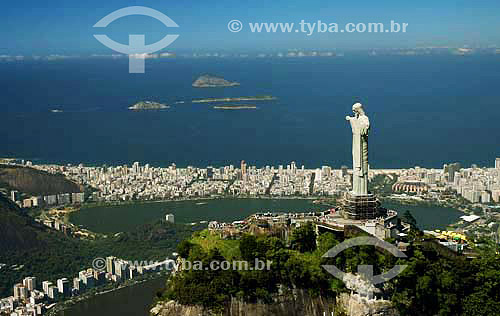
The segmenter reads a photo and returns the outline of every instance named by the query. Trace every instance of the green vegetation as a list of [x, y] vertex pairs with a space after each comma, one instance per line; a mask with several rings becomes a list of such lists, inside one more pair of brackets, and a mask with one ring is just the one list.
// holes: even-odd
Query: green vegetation
[[[207, 267], [211, 261], [246, 261], [251, 269], [243, 270], [185, 270], [173, 277], [167, 285], [167, 289], [163, 295], [163, 299], [173, 299], [183, 304], [190, 305], [200, 305], [210, 308], [215, 311], [221, 311], [232, 296], [247, 302], [257, 302], [272, 303], [273, 295], [278, 293], [279, 286], [284, 285], [288, 288], [295, 286], [306, 290], [313, 296], [319, 295], [332, 297], [344, 290], [343, 285], [321, 268], [323, 250], [335, 243], [331, 235], [320, 237], [317, 250], [312, 225], [306, 225], [293, 232], [293, 249], [287, 247], [283, 241], [275, 237], [256, 237], [252, 235], [244, 235], [240, 240], [224, 240], [206, 231], [195, 233], [191, 240], [181, 243], [178, 248], [178, 253], [191, 262], [201, 261]], [[254, 269], [256, 257], [262, 262], [272, 262], [270, 271]]]
[[0, 278], [0, 297], [5, 297], [12, 294], [12, 286], [23, 278], [29, 276], [36, 276], [40, 282], [44, 280], [50, 280], [77, 275], [79, 271], [91, 267], [94, 259], [99, 257], [114, 256], [128, 260], [137, 261], [164, 260], [171, 255], [178, 243], [192, 234], [199, 226], [176, 225], [160, 221], [142, 226], [130, 232], [117, 234], [113, 236], [100, 237], [95, 240], [81, 240], [68, 237], [57, 231], [45, 227], [26, 215], [15, 205], [0, 195], [0, 263], [7, 265], [1, 269]]
[[387, 289], [393, 302], [402, 315], [485, 315], [499, 315], [500, 307], [500, 259], [491, 251], [483, 251], [481, 258], [468, 261], [462, 257], [445, 257], [434, 250], [423, 246], [412, 248], [408, 253], [409, 259], [403, 262], [409, 266], [402, 274], [388, 283]]
[[[240, 242], [237, 240], [223, 240], [216, 236], [210, 233], [206, 230], [194, 233], [192, 239], [191, 238], [192, 243], [201, 246], [204, 251], [208, 252], [213, 249], [217, 249], [221, 252], [223, 256], [230, 259], [240, 257], [240, 252], [239, 248]], [[184, 258], [188, 258], [185, 255]]]
[[205, 74], [207, 75], [203, 75], [198, 78], [193, 82], [192, 86], [198, 88], [205, 88], [226, 87], [238, 86], [241, 84], [237, 82], [232, 82], [216, 76]]
[[294, 230], [291, 237], [291, 241], [292, 249], [298, 250], [301, 253], [313, 251], [316, 246], [316, 235], [312, 223], [308, 223], [308, 224], [304, 226], [299, 229]]
[[[0, 258], [4, 253], [18, 249], [24, 249], [28, 250], [34, 248], [44, 246], [44, 241], [42, 237], [45, 233], [45, 228], [33, 220], [32, 218], [21, 212], [17, 206], [9, 200], [0, 194]], [[5, 262], [0, 259], [1, 264]]]
[[291, 233], [291, 247], [276, 237], [244, 235], [240, 240], [224, 240], [206, 231], [196, 233], [193, 238], [180, 244], [177, 251], [190, 262], [202, 261], [205, 268], [212, 261], [223, 261], [246, 260], [250, 267], [254, 267], [255, 258], [272, 261], [271, 271], [211, 270], [184, 270], [170, 279], [167, 284], [167, 288], [160, 298], [164, 300], [175, 300], [184, 305], [199, 305], [209, 308], [215, 312], [221, 312], [232, 297], [248, 302], [271, 303], [281, 285], [286, 289], [300, 288], [305, 290], [312, 296], [333, 297], [346, 290], [342, 282], [325, 272], [320, 265], [333, 264], [343, 271], [356, 273], [358, 265], [373, 265], [376, 274], [386, 271], [396, 264], [404, 264], [409, 265], [402, 274], [383, 285], [383, 294], [386, 299], [391, 300], [402, 315], [447, 315], [454, 316], [499, 315], [500, 307], [500, 259], [490, 247], [481, 251], [481, 258], [470, 260], [454, 254], [446, 248], [432, 242], [421, 242], [422, 236], [414, 222], [412, 226], [414, 239], [407, 251], [408, 259], [398, 259], [387, 253], [370, 246], [353, 247], [344, 251], [335, 258], [322, 258], [323, 254], [342, 241], [329, 233], [320, 234], [315, 242], [311, 225], [304, 225]]

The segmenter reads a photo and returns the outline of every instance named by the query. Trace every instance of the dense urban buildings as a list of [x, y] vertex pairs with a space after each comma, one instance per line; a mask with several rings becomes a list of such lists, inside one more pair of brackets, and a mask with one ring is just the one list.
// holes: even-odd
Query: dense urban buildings
[[[209, 166], [205, 168], [192, 167], [178, 168], [174, 163], [168, 167], [154, 167], [136, 162], [131, 166], [107, 166], [95, 167], [87, 166], [33, 165], [32, 167], [52, 173], [62, 173], [70, 179], [91, 189], [92, 193], [63, 193], [55, 195], [30, 197], [20, 200], [21, 193], [17, 191], [10, 191], [10, 198], [24, 208], [43, 206], [56, 206], [74, 204], [78, 205], [87, 201], [102, 202], [141, 200], [167, 200], [224, 197], [271, 197], [275, 198], [300, 197], [340, 197], [352, 187], [352, 171], [345, 167], [334, 169], [328, 166], [308, 170], [303, 166], [298, 167], [294, 161], [287, 165], [256, 167], [242, 161], [239, 169], [232, 165], [220, 167]], [[402, 193], [432, 198], [436, 198], [444, 192], [452, 192], [473, 203], [500, 203], [500, 158], [495, 159], [495, 168], [479, 167], [474, 165], [465, 169], [458, 163], [445, 164], [441, 169], [417, 167], [405, 169], [370, 169], [369, 174], [370, 179], [377, 175], [384, 175], [398, 178], [392, 186], [393, 193]]]
[[[174, 164], [165, 168], [142, 165], [137, 162], [131, 166], [98, 167], [45, 165], [28, 165], [52, 173], [60, 173], [89, 189], [90, 193], [65, 193], [21, 199], [23, 192], [11, 191], [10, 198], [25, 208], [62, 206], [83, 203], [87, 201], [107, 202], [137, 200], [188, 199], [219, 197], [258, 197], [262, 196], [280, 198], [307, 197], [344, 197], [352, 185], [352, 171], [345, 167], [334, 169], [328, 166], [308, 170], [304, 166], [298, 167], [294, 161], [285, 166], [257, 168], [242, 161], [240, 168], [232, 166], [198, 168], [194, 167], [179, 168]], [[465, 168], [458, 163], [445, 164], [441, 169], [416, 167], [407, 169], [368, 170], [370, 180], [382, 176], [391, 183], [389, 197], [440, 201], [444, 197], [451, 196], [464, 205], [481, 205], [484, 210], [500, 202], [500, 158], [496, 158], [494, 168], [473, 166]], [[91, 268], [80, 271], [76, 277], [41, 282], [34, 277], [28, 277], [13, 286], [12, 296], [0, 300], [0, 312], [18, 316], [42, 315], [53, 303], [78, 295], [110, 282], [121, 282], [132, 279], [149, 271], [157, 271], [158, 267], [171, 261], [151, 265], [135, 264], [113, 257], [107, 257], [102, 264], [102, 270]], [[385, 217], [370, 219], [347, 219], [340, 215], [342, 207], [315, 214], [256, 214], [244, 220], [231, 223], [209, 222], [209, 229], [227, 235], [244, 232], [248, 222], [253, 221], [270, 227], [282, 222], [299, 224], [305, 221], [314, 221], [319, 228], [335, 231], [353, 227], [381, 238], [404, 236], [408, 226], [400, 226], [396, 219], [396, 212], [389, 210]], [[439, 239], [441, 244], [457, 252], [463, 251], [469, 241], [464, 233], [474, 236], [475, 230], [462, 227], [461, 231], [425, 231]], [[461, 217], [463, 223], [481, 228], [489, 223], [481, 216], [469, 213]], [[71, 235], [71, 227], [55, 218], [41, 221], [44, 225]], [[174, 214], [166, 214], [165, 222], [175, 223]]]
[[415, 193], [415, 194], [432, 196], [444, 191], [451, 191], [462, 197], [472, 203], [478, 203], [487, 204], [500, 202], [500, 157], [495, 160], [495, 168], [480, 168], [474, 165], [468, 168], [463, 168], [457, 163], [444, 165], [442, 169], [430, 169], [417, 167], [400, 171], [398, 181], [393, 186], [393, 191], [398, 192]]
[[[55, 303], [68, 298], [80, 295], [88, 291], [111, 282], [118, 283], [133, 279], [141, 275], [173, 269], [176, 261], [168, 259], [162, 262], [130, 262], [114, 257], [96, 258], [102, 262], [104, 267], [94, 267], [83, 270], [71, 280], [67, 278], [61, 278], [53, 282], [49, 281], [44, 281], [37, 283], [36, 277], [25, 277], [21, 283], [13, 285], [13, 295], [9, 297], [0, 299], [0, 315], [23, 316], [33, 316], [42, 315], [53, 307]], [[100, 263], [96, 264], [94, 259], [94, 265], [100, 265]]]
[[153, 167], [147, 164], [143, 166], [137, 161], [131, 166], [98, 167], [76, 166], [39, 165], [34, 167], [52, 173], [62, 173], [76, 182], [93, 188], [94, 192], [88, 198], [92, 201], [162, 200], [173, 199], [187, 199], [220, 196], [253, 197], [268, 195], [275, 197], [312, 196], [336, 196], [347, 190], [351, 182], [349, 175], [341, 170], [333, 170], [330, 166], [314, 169], [306, 169], [302, 165], [299, 169], [294, 161], [286, 166], [267, 166], [260, 168], [248, 165], [243, 160], [239, 169], [232, 165], [216, 168], [211, 166], [204, 168], [189, 167], [185, 168], [177, 168], [175, 164], [165, 168], [159, 167]]

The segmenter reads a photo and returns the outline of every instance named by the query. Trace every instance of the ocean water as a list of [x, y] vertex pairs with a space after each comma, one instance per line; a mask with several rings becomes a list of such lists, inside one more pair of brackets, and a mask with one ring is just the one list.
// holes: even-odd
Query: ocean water
[[[257, 59], [205, 58], [195, 59], [185, 58], [146, 60], [146, 74], [128, 74], [128, 60], [96, 59], [0, 63], [0, 156], [19, 157], [39, 162], [102, 164], [130, 164], [135, 161], [164, 166], [174, 162], [179, 166], [193, 165], [198, 166], [236, 164], [243, 159], [256, 166], [285, 164], [293, 160], [308, 167], [318, 167], [325, 164], [337, 167], [351, 164], [351, 131], [344, 117], [351, 113], [351, 105], [358, 100], [364, 104], [372, 124], [370, 139], [370, 163], [372, 168], [393, 168], [414, 166], [441, 167], [443, 163], [459, 161], [466, 165], [475, 164], [491, 166], [495, 157], [500, 156], [500, 55], [494, 56], [352, 56], [333, 58], [281, 58]], [[207, 104], [191, 104], [192, 98], [263, 95], [270, 94], [279, 99], [272, 102], [244, 102], [258, 105], [258, 110], [214, 110]], [[242, 83], [239, 87], [204, 89], [192, 88], [191, 83], [204, 72]], [[130, 112], [127, 107], [141, 100], [152, 100], [172, 105], [169, 110], [150, 112]], [[50, 113], [54, 108], [63, 109], [64, 113]]]

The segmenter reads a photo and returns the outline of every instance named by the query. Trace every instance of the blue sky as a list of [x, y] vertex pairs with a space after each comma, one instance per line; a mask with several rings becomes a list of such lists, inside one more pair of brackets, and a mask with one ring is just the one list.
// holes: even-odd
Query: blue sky
[[[155, 42], [167, 34], [181, 35], [167, 50], [208, 51], [250, 51], [285, 50], [290, 48], [309, 49], [340, 49], [401, 48], [421, 46], [477, 46], [500, 45], [500, 0], [458, 1], [445, 0], [397, 1], [389, 0], [329, 1], [325, 0], [293, 1], [274, 0], [270, 1], [257, 0], [241, 2], [224, 0], [214, 1], [189, 0], [185, 1], [157, 0], [136, 1], [132, 0], [90, 0], [84, 1], [62, 0], [17, 0], [3, 3], [0, 13], [0, 35], [2, 39], [0, 46], [0, 55], [5, 54], [72, 54], [113, 53], [92, 37], [99, 31], [91, 27], [100, 19], [113, 11], [127, 6], [138, 5], [150, 7], [159, 10], [175, 21], [181, 28], [175, 29], [166, 27], [158, 21], [148, 17], [131, 16], [116, 20], [103, 32], [116, 41], [127, 44], [129, 34], [145, 34], [147, 43]], [[247, 22], [289, 22], [297, 24], [302, 20], [309, 22], [334, 22], [341, 25], [351, 22], [380, 22], [388, 24], [392, 20], [409, 23], [407, 34], [329, 33], [307, 35], [300, 33], [282, 34], [250, 33]], [[243, 31], [234, 34], [228, 31], [227, 22], [233, 19], [241, 20], [244, 25]]]

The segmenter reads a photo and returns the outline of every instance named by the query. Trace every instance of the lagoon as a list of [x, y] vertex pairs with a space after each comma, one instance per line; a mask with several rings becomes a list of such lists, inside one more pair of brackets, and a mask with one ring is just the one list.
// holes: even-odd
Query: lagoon
[[136, 203], [111, 206], [103, 206], [84, 208], [79, 212], [73, 213], [70, 217], [70, 221], [77, 225], [81, 225], [92, 231], [104, 233], [110, 232], [129, 231], [142, 224], [153, 222], [165, 217], [165, 215], [170, 213], [174, 214], [176, 223], [187, 223], [205, 221], [233, 221], [241, 219], [257, 212], [296, 212], [325, 210], [326, 206], [312, 204], [313, 200], [303, 199], [242, 199], [233, 198], [229, 199], [222, 199], [179, 201]]
[[150, 308], [153, 303], [155, 293], [165, 287], [166, 278], [161, 277], [121, 289], [96, 296], [90, 299], [79, 302], [67, 310], [59, 312], [58, 316], [86, 316], [90, 315], [99, 316], [148, 316]]
[[[92, 231], [103, 233], [130, 231], [140, 225], [153, 222], [165, 217], [165, 215], [170, 213], [174, 214], [177, 223], [186, 223], [215, 220], [220, 221], [233, 221], [242, 219], [257, 212], [292, 212], [319, 211], [329, 209], [326, 205], [313, 204], [311, 199], [243, 199], [231, 198], [229, 199], [221, 199], [186, 201], [177, 201], [136, 203], [108, 206], [87, 207], [78, 212], [71, 214], [70, 221], [76, 225], [80, 225]], [[443, 229], [448, 225], [457, 221], [462, 214], [460, 211], [451, 208], [425, 205], [404, 205], [391, 202], [386, 202], [383, 206], [397, 211], [401, 214], [408, 209], [416, 219], [420, 227], [424, 229]]]

